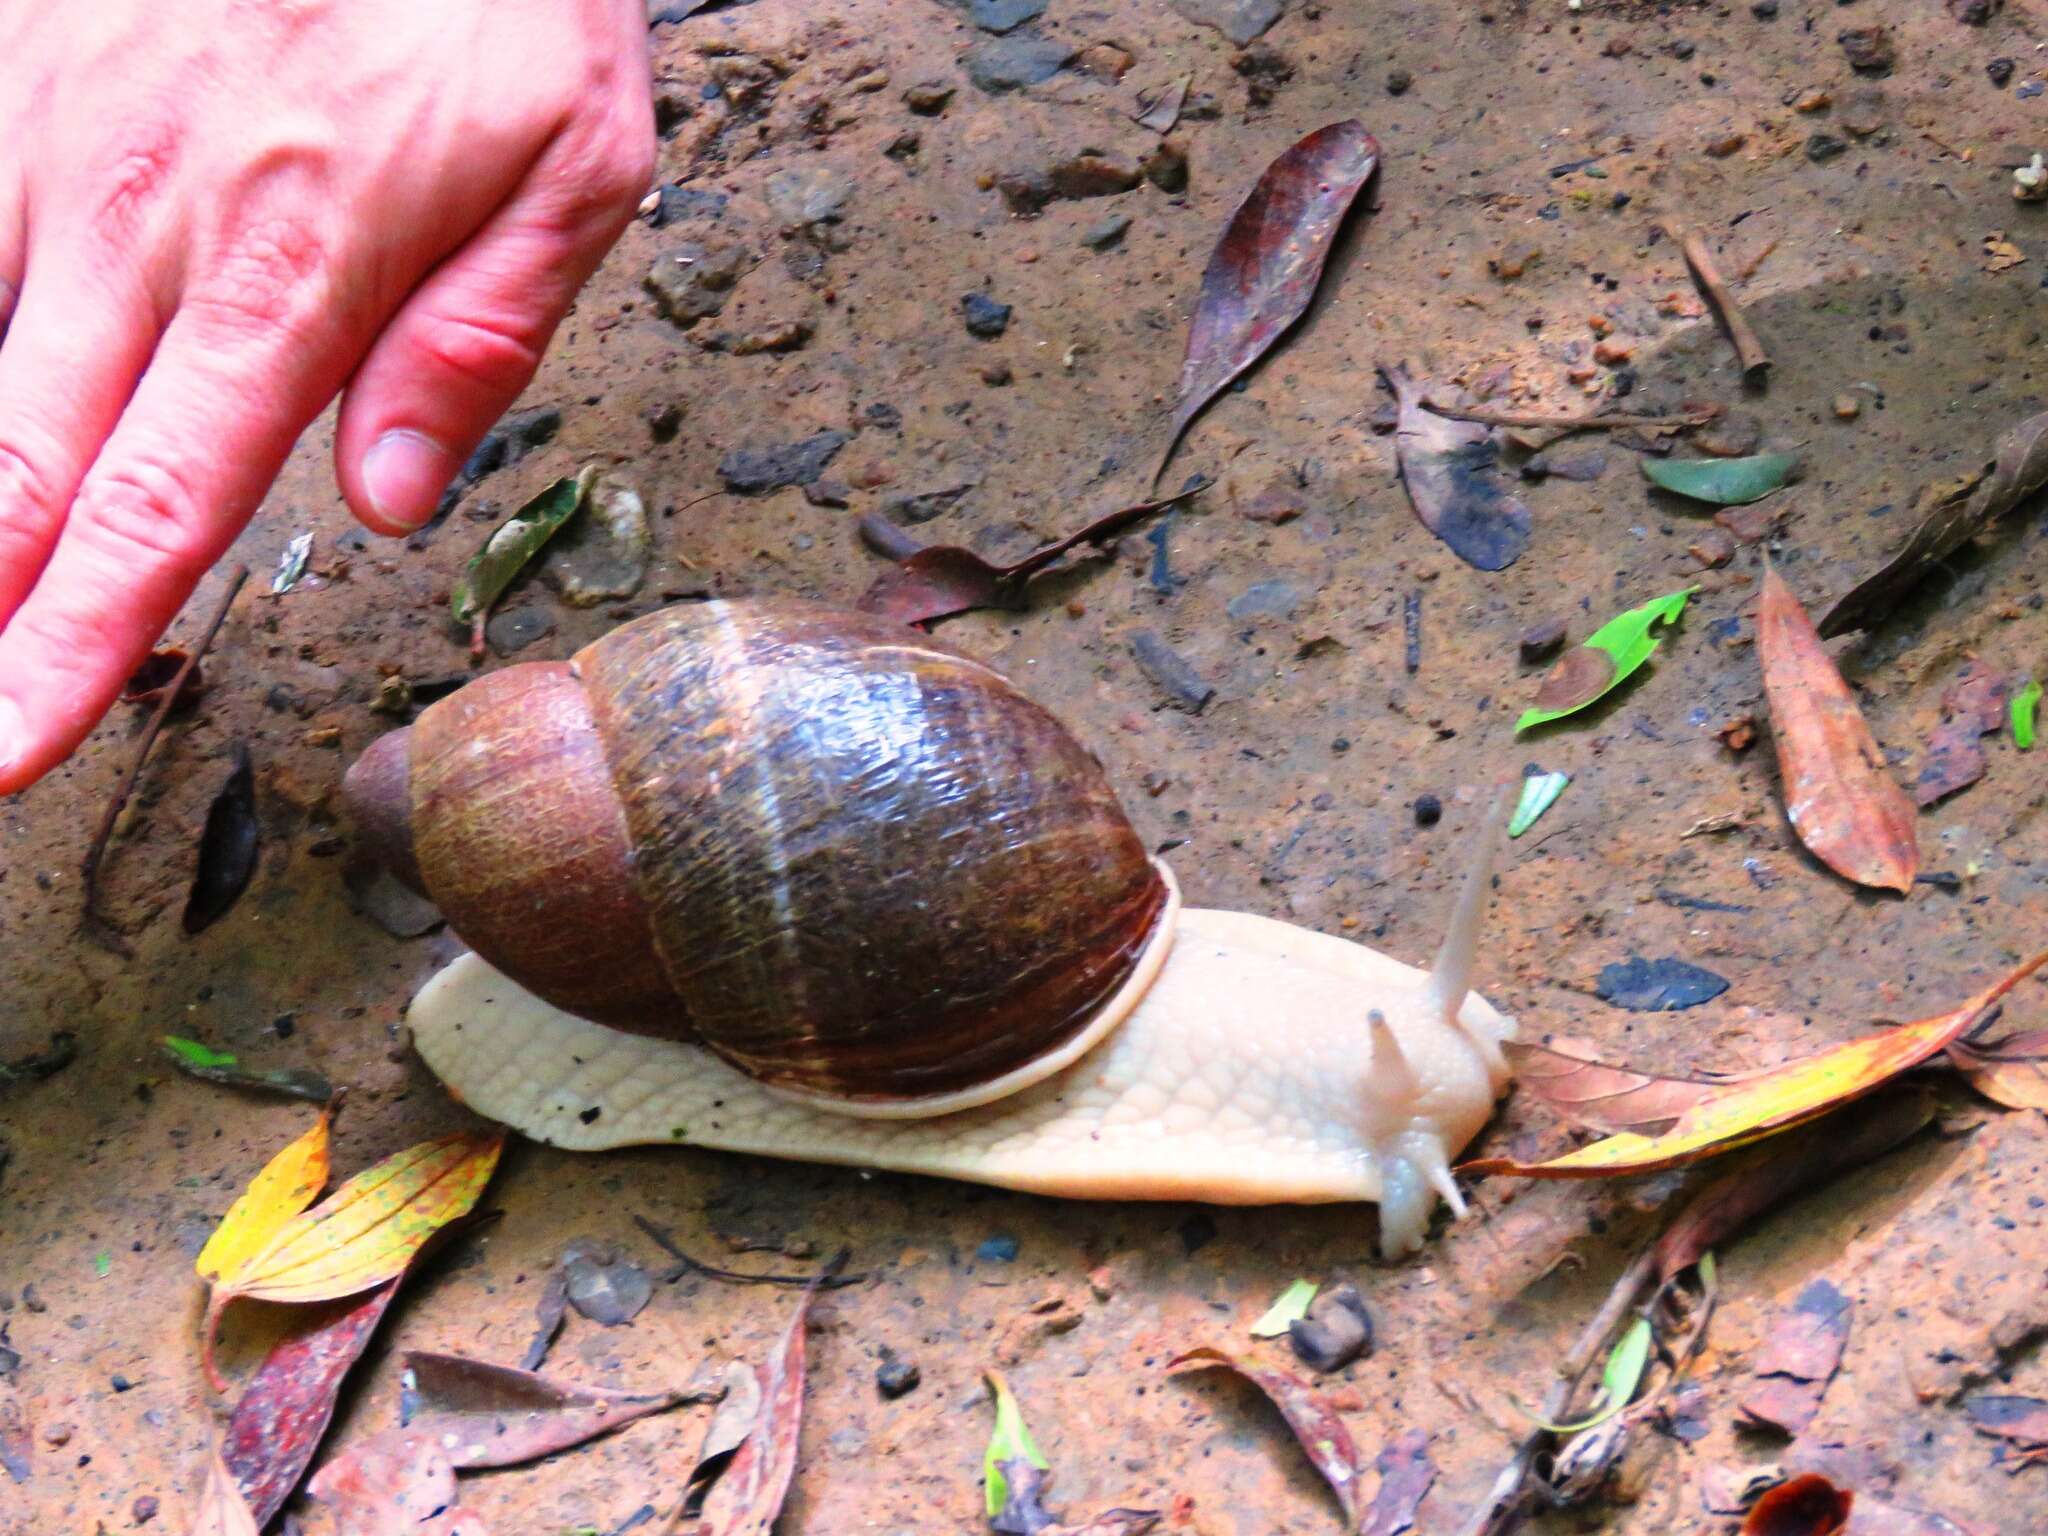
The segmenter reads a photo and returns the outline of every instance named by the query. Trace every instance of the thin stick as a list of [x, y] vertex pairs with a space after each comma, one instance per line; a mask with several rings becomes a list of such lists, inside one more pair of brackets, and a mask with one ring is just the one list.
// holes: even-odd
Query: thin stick
[[[1653, 1240], [1641, 1249], [1566, 1354], [1557, 1378], [1541, 1402], [1541, 1417], [1551, 1422], [1561, 1422], [1581, 1381], [1609, 1336], [1636, 1304], [1656, 1273], [1656, 1245]], [[1520, 1522], [1527, 1480], [1535, 1459], [1552, 1432], [1538, 1427], [1527, 1433], [1483, 1500], [1460, 1529], [1459, 1536], [1502, 1536]]]
[[1514, 413], [1447, 407], [1426, 398], [1422, 401], [1423, 409], [1448, 419], [1490, 426], [1514, 428], [1560, 428], [1570, 430], [1598, 430], [1634, 428], [1667, 429], [1701, 426], [1721, 415], [1720, 407], [1708, 407], [1667, 416], [1616, 414], [1569, 415], [1561, 413]]
[[644, 1216], [636, 1214], [633, 1218], [636, 1225], [677, 1262], [677, 1267], [662, 1277], [666, 1283], [672, 1283], [686, 1273], [696, 1273], [726, 1282], [804, 1287], [815, 1285], [835, 1287], [852, 1285], [866, 1280], [866, 1274], [845, 1275], [837, 1273], [848, 1255], [843, 1251], [833, 1257], [816, 1275], [754, 1274], [725, 1270], [698, 1260], [681, 1249], [670, 1234]]
[[105, 812], [81, 867], [84, 902], [81, 925], [86, 933], [124, 957], [132, 951], [99, 913], [97, 903], [97, 877], [115, 824], [130, 798], [159, 731], [176, 703], [190, 675], [215, 638], [251, 570], [244, 563], [232, 571], [227, 588], [205, 631], [165, 690], [143, 734], [133, 760]]
[[1745, 384], [1752, 388], [1761, 388], [1771, 364], [1769, 356], [1721, 277], [1702, 238], [1694, 232], [1677, 230], [1666, 224], [1666, 232], [1678, 238], [1686, 261], [1696, 283], [1715, 310], [1736, 349]]

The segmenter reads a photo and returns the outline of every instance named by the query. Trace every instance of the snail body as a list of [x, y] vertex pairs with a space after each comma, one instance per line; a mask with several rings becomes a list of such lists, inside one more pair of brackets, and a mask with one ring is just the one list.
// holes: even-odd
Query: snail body
[[1044, 711], [971, 657], [872, 617], [790, 602], [706, 603], [636, 619], [565, 662], [503, 669], [433, 705], [352, 768], [347, 791], [359, 825], [394, 874], [434, 898], [472, 949], [427, 983], [407, 1013], [418, 1051], [461, 1100], [541, 1141], [577, 1149], [663, 1142], [914, 1172], [1084, 1198], [1175, 1198], [1227, 1203], [1378, 1201], [1387, 1251], [1415, 1247], [1437, 1193], [1458, 1203], [1448, 1161], [1484, 1123], [1508, 1077], [1498, 1044], [1514, 1026], [1468, 988], [1486, 877], [1475, 870], [1434, 970], [1424, 972], [1354, 943], [1246, 914], [1182, 907], [1170, 874], [1147, 858], [1097, 763]]

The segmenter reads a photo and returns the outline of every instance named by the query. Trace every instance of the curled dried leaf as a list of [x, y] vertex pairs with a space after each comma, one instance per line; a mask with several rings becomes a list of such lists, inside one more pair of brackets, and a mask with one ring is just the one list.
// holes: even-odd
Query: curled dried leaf
[[1345, 1512], [1348, 1529], [1356, 1529], [1364, 1516], [1364, 1462], [1349, 1429], [1327, 1398], [1292, 1373], [1250, 1365], [1212, 1346], [1187, 1351], [1168, 1362], [1168, 1370], [1184, 1366], [1226, 1368], [1256, 1386], [1278, 1410], [1313, 1465], [1328, 1484]]

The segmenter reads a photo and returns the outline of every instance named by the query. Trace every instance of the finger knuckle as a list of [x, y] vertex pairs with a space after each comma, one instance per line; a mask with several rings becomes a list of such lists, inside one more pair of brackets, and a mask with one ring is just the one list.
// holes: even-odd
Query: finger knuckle
[[140, 562], [151, 568], [196, 576], [212, 563], [214, 515], [187, 472], [168, 458], [154, 461], [136, 461], [96, 471], [80, 492], [73, 514], [82, 534], [115, 563]]
[[143, 119], [132, 126], [111, 154], [103, 176], [102, 189], [93, 208], [93, 224], [107, 238], [126, 242], [166, 193], [175, 174], [180, 150], [179, 134], [169, 126]]
[[417, 338], [419, 350], [431, 364], [493, 390], [531, 375], [537, 369], [546, 343], [548, 327], [541, 319], [480, 310], [467, 314], [437, 314], [426, 319]]
[[0, 508], [11, 510], [26, 507], [47, 508], [55, 497], [55, 481], [38, 463], [34, 455], [20, 444], [0, 441]]

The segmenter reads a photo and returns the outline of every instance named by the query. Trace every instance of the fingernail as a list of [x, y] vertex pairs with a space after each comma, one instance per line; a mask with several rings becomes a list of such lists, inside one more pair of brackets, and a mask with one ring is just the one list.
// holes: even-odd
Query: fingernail
[[366, 452], [362, 468], [364, 484], [374, 512], [387, 523], [409, 531], [424, 525], [432, 516], [439, 499], [458, 468], [454, 456], [434, 440], [412, 429], [389, 429]]

